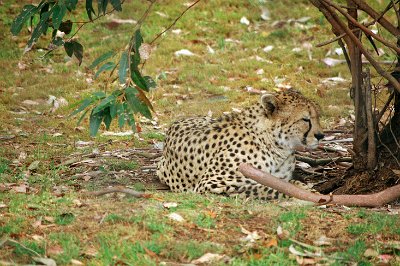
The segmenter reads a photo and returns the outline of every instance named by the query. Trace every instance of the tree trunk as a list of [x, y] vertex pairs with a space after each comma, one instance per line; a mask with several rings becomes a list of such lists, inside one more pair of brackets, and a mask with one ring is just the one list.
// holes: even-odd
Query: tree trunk
[[[355, 169], [365, 169], [367, 160], [367, 144], [366, 140], [367, 130], [367, 121], [366, 108], [365, 95], [362, 84], [362, 68], [361, 53], [359, 48], [355, 44], [351, 42], [351, 44], [347, 43], [348, 47], [351, 65], [352, 85], [351, 89], [355, 110], [355, 121], [353, 137], [354, 139], [354, 150], [353, 165]], [[357, 12], [357, 8], [352, 0], [348, 0], [347, 2], [348, 8], [349, 6], [348, 13], [356, 20], [358, 20]], [[350, 21], [349, 24], [349, 28], [353, 30], [355, 28]]]

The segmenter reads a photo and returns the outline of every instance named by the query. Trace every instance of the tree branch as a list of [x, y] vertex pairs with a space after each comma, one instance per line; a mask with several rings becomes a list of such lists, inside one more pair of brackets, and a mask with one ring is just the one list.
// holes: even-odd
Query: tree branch
[[[398, 81], [389, 73], [384, 70], [370, 54], [363, 46], [359, 39], [355, 36], [353, 32], [338, 18], [336, 19], [335, 20], [335, 25], [339, 26], [341, 31], [343, 31], [347, 33], [347, 35], [351, 40], [360, 50], [371, 64], [381, 76], [385, 77], [393, 86], [400, 94], [400, 85]], [[330, 17], [337, 16], [335, 12], [332, 7], [327, 4], [324, 0], [322, 0], [322, 4], [326, 9], [326, 13], [330, 13]]]
[[378, 35], [374, 33], [368, 28], [362, 24], [357, 21], [344, 10], [339, 6], [333, 2], [329, 0], [323, 0], [324, 2], [333, 7], [337, 10], [343, 15], [355, 26], [359, 28], [367, 34], [371, 36], [386, 46], [394, 50], [398, 53], [400, 53], [400, 48], [384, 39]]
[[289, 196], [319, 204], [335, 204], [348, 206], [371, 207], [378, 207], [391, 202], [400, 197], [400, 185], [394, 186], [377, 193], [366, 195], [322, 195], [313, 193], [298, 187], [257, 169], [248, 164], [242, 164], [238, 167], [240, 172], [247, 177], [252, 179], [261, 184], [277, 190]]
[[364, 11], [379, 23], [387, 30], [396, 37], [400, 36], [400, 31], [388, 21], [383, 17], [384, 13], [382, 15], [377, 12], [362, 0], [350, 0], [353, 1], [358, 7], [358, 8]]
[[365, 101], [367, 121], [367, 130], [368, 142], [367, 165], [367, 169], [373, 170], [376, 166], [376, 151], [375, 124], [373, 115], [372, 111], [371, 84], [370, 73], [369, 68], [366, 68], [363, 79], [363, 86], [365, 91], [364, 93], [365, 97]]
[[185, 13], [199, 2], [202, 0], [197, 0], [186, 8], [171, 24], [163, 31], [158, 34], [149, 44], [151, 45], [163, 34], [174, 26], [177, 22]]

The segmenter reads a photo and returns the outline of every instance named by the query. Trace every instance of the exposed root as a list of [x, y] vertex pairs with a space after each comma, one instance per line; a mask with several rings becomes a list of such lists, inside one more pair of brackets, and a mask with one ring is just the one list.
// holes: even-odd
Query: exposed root
[[377, 193], [365, 195], [322, 195], [313, 193], [295, 186], [287, 182], [281, 180], [269, 174], [255, 168], [248, 164], [241, 164], [239, 167], [239, 171], [247, 177], [259, 182], [259, 183], [277, 190], [289, 196], [319, 204], [334, 204], [350, 206], [369, 207], [379, 207], [400, 198], [400, 185], [393, 186]]

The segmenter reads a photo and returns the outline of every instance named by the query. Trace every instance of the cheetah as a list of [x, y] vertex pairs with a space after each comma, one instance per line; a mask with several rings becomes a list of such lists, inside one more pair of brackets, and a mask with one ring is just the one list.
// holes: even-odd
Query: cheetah
[[238, 166], [242, 163], [248, 163], [261, 170], [287, 181], [296, 182], [291, 178], [295, 167], [295, 149], [299, 147], [316, 148], [319, 142], [324, 136], [320, 128], [318, 106], [298, 92], [292, 90], [273, 94], [265, 94], [261, 96], [260, 102], [242, 111], [225, 115], [217, 119], [206, 117], [189, 118], [173, 123], [168, 130], [162, 157], [158, 164], [157, 175], [162, 183], [168, 185], [171, 190], [175, 192], [213, 193], [231, 196], [267, 200], [287, 197], [276, 190], [262, 185], [246, 177], [238, 171]]

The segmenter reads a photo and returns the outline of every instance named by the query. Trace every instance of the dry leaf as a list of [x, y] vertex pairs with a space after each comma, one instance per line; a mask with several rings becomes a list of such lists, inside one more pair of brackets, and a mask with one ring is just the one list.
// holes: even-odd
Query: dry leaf
[[54, 260], [49, 258], [33, 257], [32, 259], [36, 262], [38, 262], [43, 265], [50, 266], [55, 266], [57, 265], [55, 261]]
[[173, 208], [175, 208], [179, 205], [175, 202], [165, 202], [164, 204], [163, 202], [163, 207], [168, 209]]
[[33, 161], [28, 167], [28, 170], [32, 171], [37, 169], [39, 167], [40, 161], [36, 160], [37, 161]]
[[320, 236], [317, 240], [313, 241], [313, 244], [317, 246], [325, 246], [332, 245], [332, 243], [334, 239], [330, 238], [325, 237], [327, 236], [321, 235], [323, 236]]
[[327, 57], [328, 58], [324, 58], [322, 61], [328, 66], [335, 66], [339, 64], [343, 63], [343, 60], [336, 59]]
[[267, 53], [273, 50], [274, 46], [273, 45], [269, 45], [265, 47], [264, 46], [263, 51]]
[[179, 222], [183, 222], [185, 221], [183, 217], [180, 215], [176, 213], [171, 213], [168, 215], [168, 219], [169, 218], [172, 220]]
[[42, 221], [43, 220], [39, 219], [37, 220], [33, 223], [32, 224], [33, 229], [34, 228], [38, 228], [42, 225]]
[[79, 199], [75, 199], [72, 201], [76, 207], [81, 207], [83, 205], [81, 201]]
[[146, 43], [141, 43], [143, 44], [139, 47], [139, 51], [140, 57], [141, 59], [145, 60], [149, 59], [152, 49], [151, 45]]
[[84, 265], [84, 263], [80, 261], [75, 259], [71, 259], [70, 262], [70, 264], [75, 265]]
[[64, 251], [62, 247], [60, 245], [56, 244], [56, 245], [49, 246], [47, 249], [47, 255], [54, 256], [56, 256], [62, 254]]
[[249, 24], [250, 26], [250, 21], [245, 17], [243, 17], [240, 19], [240, 23], [248, 26]]
[[278, 245], [277, 239], [274, 238], [270, 240], [264, 245], [268, 248], [271, 247], [274, 247]]
[[11, 189], [17, 193], [27, 193], [27, 189], [28, 187], [24, 184], [22, 184], [20, 185], [11, 187], [13, 188]]
[[370, 258], [374, 258], [378, 256], [379, 254], [375, 249], [369, 248], [367, 249], [366, 249], [363, 255], [365, 257]]
[[175, 54], [174, 52], [175, 56], [195, 56], [195, 54], [190, 51], [186, 49], [182, 49], [178, 51], [176, 51]]
[[38, 235], [32, 235], [32, 237], [31, 235], [32, 239], [38, 242], [41, 242], [45, 240], [46, 239], [42, 236]]
[[296, 256], [296, 262], [300, 265], [314, 265], [318, 263], [319, 259], [315, 258], [307, 258], [299, 256]]
[[39, 105], [39, 103], [35, 101], [29, 100], [24, 100], [22, 103], [22, 104], [27, 105]]
[[209, 217], [214, 219], [215, 217], [216, 219], [217, 214], [214, 212], [210, 210], [207, 210], [203, 213], [205, 213], [205, 215], [209, 216]]
[[279, 239], [286, 239], [288, 238], [290, 234], [287, 230], [283, 230], [281, 226], [279, 225], [277, 228], [277, 235]]
[[83, 256], [88, 257], [96, 257], [98, 255], [98, 251], [93, 247], [90, 247], [86, 248], [84, 252], [82, 254]]
[[196, 265], [201, 264], [211, 264], [224, 259], [225, 260], [230, 260], [228, 259], [230, 258], [225, 255], [216, 254], [212, 253], [207, 253], [197, 259], [192, 261], [191, 263]]

